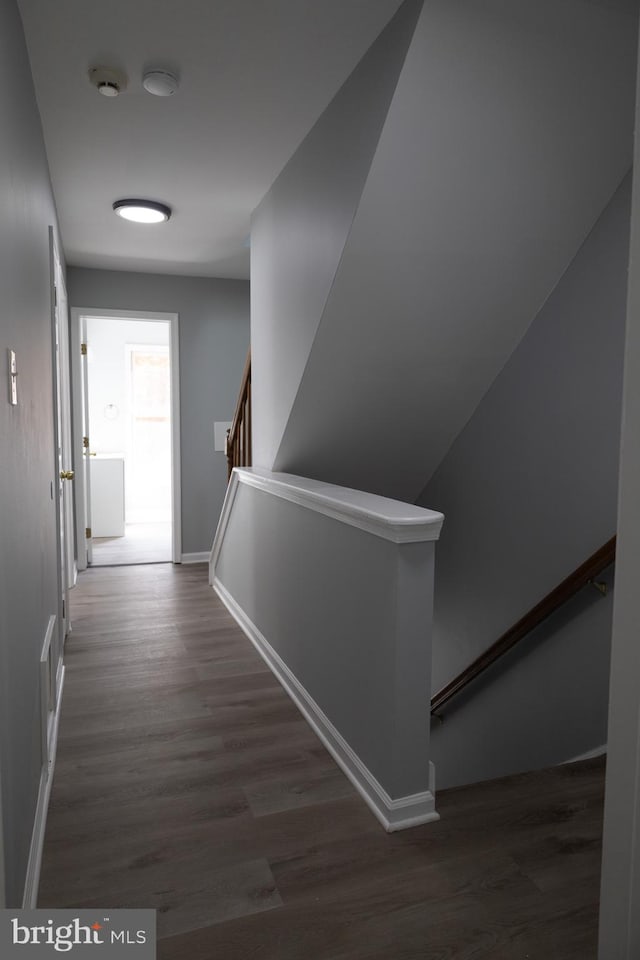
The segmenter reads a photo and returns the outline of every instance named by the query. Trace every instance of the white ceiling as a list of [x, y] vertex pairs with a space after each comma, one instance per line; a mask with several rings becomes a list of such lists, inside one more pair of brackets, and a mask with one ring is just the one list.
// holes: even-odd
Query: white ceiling
[[[249, 270], [248, 238], [250, 214], [305, 135], [402, 1], [399, 0], [111, 0], [18, 0], [26, 35], [67, 262], [79, 266], [203, 276], [248, 277]], [[112, 213], [112, 202], [127, 195], [166, 201], [175, 211], [168, 224], [150, 228], [125, 222]], [[88, 81], [88, 70], [95, 65], [123, 69], [129, 78], [127, 90], [116, 99], [103, 98]], [[177, 70], [182, 83], [173, 98], [153, 98], [140, 85], [143, 69], [153, 67]]]

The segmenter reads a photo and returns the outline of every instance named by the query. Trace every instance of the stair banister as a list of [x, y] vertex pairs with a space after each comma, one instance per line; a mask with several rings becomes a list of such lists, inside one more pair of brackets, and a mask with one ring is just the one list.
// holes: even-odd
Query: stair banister
[[604, 594], [603, 585], [594, 581], [595, 577], [614, 562], [616, 549], [616, 537], [614, 536], [591, 556], [510, 628], [490, 647], [457, 676], [438, 691], [431, 700], [431, 711], [433, 715], [489, 667], [508, 652], [520, 641], [589, 582]]
[[247, 467], [252, 465], [252, 426], [251, 393], [251, 351], [249, 350], [244, 367], [239, 395], [232, 424], [227, 433], [225, 448], [228, 468], [228, 478], [230, 478], [234, 467]]

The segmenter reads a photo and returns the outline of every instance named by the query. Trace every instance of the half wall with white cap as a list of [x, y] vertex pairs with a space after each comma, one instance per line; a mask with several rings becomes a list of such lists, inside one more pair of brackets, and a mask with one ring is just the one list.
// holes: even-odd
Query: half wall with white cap
[[434, 802], [434, 771], [429, 759], [431, 650], [434, 553], [443, 520], [440, 513], [333, 485], [255, 468], [234, 470], [211, 554], [210, 580], [217, 592], [323, 742], [387, 831], [437, 819]]

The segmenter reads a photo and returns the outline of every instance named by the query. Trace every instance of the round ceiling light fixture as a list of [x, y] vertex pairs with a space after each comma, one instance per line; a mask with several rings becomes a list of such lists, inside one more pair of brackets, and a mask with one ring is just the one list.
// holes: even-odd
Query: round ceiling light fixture
[[161, 70], [152, 70], [145, 73], [142, 81], [144, 89], [149, 93], [155, 96], [166, 97], [173, 95], [177, 90], [179, 85], [177, 77], [173, 74], [167, 71]]
[[149, 224], [163, 222], [169, 220], [172, 212], [170, 207], [160, 202], [133, 198], [117, 200], [113, 204], [113, 210], [119, 216], [130, 221]]

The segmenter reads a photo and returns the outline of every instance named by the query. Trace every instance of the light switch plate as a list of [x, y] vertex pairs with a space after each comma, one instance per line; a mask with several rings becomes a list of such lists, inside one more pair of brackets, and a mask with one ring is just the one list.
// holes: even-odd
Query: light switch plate
[[227, 430], [231, 428], [232, 422], [230, 421], [225, 421], [223, 422], [214, 422], [214, 450], [224, 452], [227, 432]]
[[8, 356], [9, 376], [9, 402], [13, 405], [17, 405], [17, 368], [16, 355], [14, 351], [9, 349], [7, 352]]

